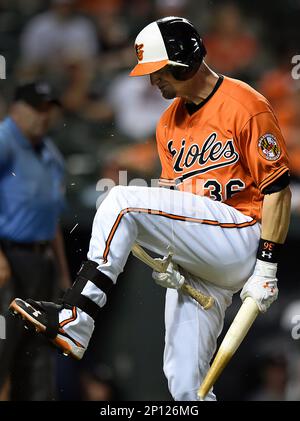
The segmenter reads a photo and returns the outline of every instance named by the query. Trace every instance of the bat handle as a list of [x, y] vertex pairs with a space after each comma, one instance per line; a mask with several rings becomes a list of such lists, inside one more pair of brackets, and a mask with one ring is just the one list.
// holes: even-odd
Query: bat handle
[[210, 308], [211, 308], [214, 303], [214, 298], [210, 296], [207, 296], [202, 293], [191, 286], [185, 282], [181, 288], [181, 291], [185, 293], [193, 298], [206, 310]]
[[[173, 256], [170, 254], [162, 261], [152, 258], [138, 243], [134, 243], [132, 247], [132, 251], [133, 255], [150, 267], [158, 272], [165, 272]], [[180, 290], [184, 293], [190, 296], [196, 300], [205, 310], [211, 308], [214, 303], [214, 298], [206, 295], [197, 290], [190, 285], [185, 282]]]

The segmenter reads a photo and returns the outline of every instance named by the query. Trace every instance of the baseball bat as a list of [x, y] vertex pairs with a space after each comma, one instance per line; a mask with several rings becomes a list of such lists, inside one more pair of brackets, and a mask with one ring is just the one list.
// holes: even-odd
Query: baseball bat
[[[157, 272], [161, 272], [162, 273], [166, 272], [168, 266], [172, 258], [172, 254], [170, 254], [162, 260], [160, 261], [153, 258], [139, 245], [136, 242], [132, 247], [132, 251], [133, 255], [153, 269]], [[196, 300], [205, 310], [211, 308], [214, 303], [214, 298], [206, 295], [197, 290], [190, 285], [185, 282], [180, 289], [186, 294], [190, 296]]]
[[211, 366], [198, 391], [199, 400], [203, 400], [222, 372], [240, 345], [250, 328], [259, 313], [258, 307], [254, 300], [250, 297], [247, 297], [244, 301], [235, 317], [222, 342]]

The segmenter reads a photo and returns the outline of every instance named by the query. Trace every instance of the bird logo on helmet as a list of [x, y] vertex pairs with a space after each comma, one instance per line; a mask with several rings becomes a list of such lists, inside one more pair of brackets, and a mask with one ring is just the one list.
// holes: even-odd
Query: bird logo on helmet
[[144, 53], [143, 49], [144, 45], [142, 44], [135, 44], [135, 48], [137, 57], [139, 61], [142, 61], [143, 59], [143, 53]]
[[177, 80], [186, 80], [192, 78], [198, 70], [206, 54], [206, 50], [200, 35], [189, 20], [179, 17], [166, 17], [151, 23], [144, 28], [138, 35], [135, 42], [135, 47], [139, 62], [131, 72], [129, 76], [141, 76], [150, 74], [161, 69], [166, 66], [169, 66], [169, 70]]

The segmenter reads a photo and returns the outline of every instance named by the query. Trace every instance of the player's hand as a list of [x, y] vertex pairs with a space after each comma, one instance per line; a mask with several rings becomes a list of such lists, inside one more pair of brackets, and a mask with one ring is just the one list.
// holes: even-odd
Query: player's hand
[[248, 279], [241, 292], [240, 296], [243, 302], [246, 297], [252, 297], [255, 301], [257, 303], [258, 307], [261, 312], [266, 312], [272, 303], [277, 299], [278, 293], [277, 281], [276, 275], [277, 267], [277, 263], [270, 263], [262, 261], [257, 258], [257, 261], [253, 275]]
[[161, 286], [167, 288], [180, 289], [182, 286], [185, 280], [184, 276], [179, 273], [178, 267], [175, 263], [171, 262], [170, 262], [167, 268], [167, 271], [163, 273], [153, 271], [152, 276], [156, 283]]
[[11, 269], [8, 261], [6, 257], [3, 253], [4, 252], [0, 251], [0, 287], [4, 286], [7, 281], [11, 278]]

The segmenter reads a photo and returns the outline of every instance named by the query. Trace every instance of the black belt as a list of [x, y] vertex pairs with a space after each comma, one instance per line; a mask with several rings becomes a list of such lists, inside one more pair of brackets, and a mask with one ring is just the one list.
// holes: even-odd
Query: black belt
[[44, 252], [49, 248], [51, 244], [50, 241], [43, 241], [26, 243], [16, 242], [9, 240], [4, 239], [6, 240], [0, 240], [0, 243], [4, 250], [5, 249], [17, 249], [30, 251], [40, 253]]

